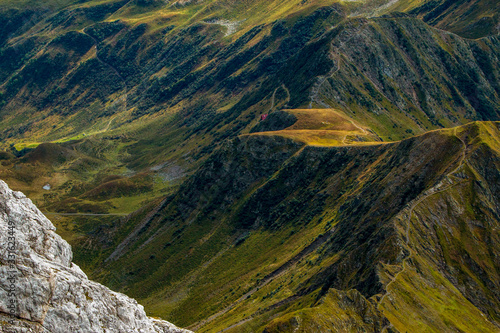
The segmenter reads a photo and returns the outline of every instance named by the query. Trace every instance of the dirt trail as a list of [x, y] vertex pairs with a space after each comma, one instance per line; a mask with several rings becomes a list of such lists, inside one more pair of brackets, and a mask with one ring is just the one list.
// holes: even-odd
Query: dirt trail
[[273, 93], [272, 95], [271, 102], [271, 106], [268, 112], [269, 112], [269, 113], [273, 111], [275, 102], [275, 96], [278, 89], [279, 88], [276, 88]]
[[[410, 242], [410, 237], [409, 237], [411, 221], [412, 216], [415, 209], [418, 205], [433, 195], [444, 192], [455, 186], [465, 182], [463, 181], [455, 182], [450, 178], [461, 169], [465, 163], [467, 146], [464, 140], [457, 135], [457, 130], [455, 127], [454, 132], [454, 136], [460, 140], [463, 146], [460, 161], [457, 167], [445, 176], [448, 180], [450, 184], [441, 189], [442, 182], [439, 183], [425, 192], [424, 196], [423, 196], [411, 205], [408, 213], [405, 235], [405, 243], [408, 249], [409, 253], [407, 257], [403, 259], [403, 267], [391, 280], [386, 286], [386, 292], [380, 299], [377, 306], [378, 310], [387, 296], [391, 294], [389, 287], [395, 282], [399, 275], [405, 272], [408, 266], [407, 261], [413, 257], [413, 251]], [[387, 332], [387, 329], [392, 326], [392, 323], [382, 328], [381, 332]]]
[[353, 120], [349, 119], [348, 119], [352, 124], [354, 126], [366, 135], [368, 134], [368, 131], [363, 128], [355, 123]]
[[313, 103], [314, 102], [324, 107], [325, 108], [330, 108], [330, 106], [322, 101], [322, 100], [318, 98], [320, 88], [328, 78], [329, 77], [334, 74], [333, 72], [331, 75], [319, 77], [320, 79], [319, 83], [318, 83], [314, 86], [313, 87], [311, 93], [311, 100], [309, 104], [309, 109], [312, 109]]
[[281, 86], [285, 91], [287, 94], [286, 104], [287, 103], [289, 103], [291, 99], [290, 91], [289, 90], [285, 85], [286, 84], [282, 84]]
[[110, 127], [112, 122], [115, 118], [113, 118], [115, 117], [111, 118], [107, 125], [103, 130], [103, 132], [104, 132], [108, 131]]
[[287, 87], [283, 84], [281, 84], [281, 86], [275, 89], [272, 95], [271, 100], [271, 106], [269, 110], [269, 113], [273, 111], [275, 104], [275, 96], [277, 91], [280, 87], [286, 92], [287, 96], [286, 103], [289, 103], [290, 101], [290, 93]]
[[337, 61], [337, 67], [334, 71], [330, 73], [325, 76], [319, 76], [319, 82], [316, 83], [313, 87], [311, 91], [309, 107], [309, 109], [312, 109], [314, 103], [318, 104], [324, 107], [325, 108], [331, 108], [331, 106], [327, 104], [321, 99], [319, 98], [319, 94], [321, 87], [327, 80], [329, 78], [339, 71], [341, 66], [340, 63], [341, 58], [340, 55], [336, 55]]
[[128, 107], [127, 103], [128, 97], [128, 89], [126, 80], [122, 76], [117, 69], [117, 68], [101, 59], [99, 56], [97, 47], [99, 43], [99, 41], [92, 36], [87, 33], [84, 28], [81, 32], [86, 35], [92, 39], [94, 43], [95, 55], [97, 60], [104, 65], [112, 69], [114, 73], [118, 76], [123, 83], [125, 91], [124, 92], [123, 97], [122, 95], [124, 102], [124, 110], [122, 111], [127, 111]]
[[65, 213], [49, 212], [45, 212], [44, 215], [50, 215], [69, 216], [126, 216], [129, 214], [123, 213]]

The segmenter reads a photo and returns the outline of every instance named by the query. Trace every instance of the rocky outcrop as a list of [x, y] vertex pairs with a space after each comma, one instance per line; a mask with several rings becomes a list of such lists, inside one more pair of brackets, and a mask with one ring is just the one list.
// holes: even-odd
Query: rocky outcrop
[[36, 207], [32, 202], [21, 193], [10, 190], [5, 182], [0, 182], [0, 331], [5, 332], [143, 332], [174, 333], [189, 332], [164, 321], [147, 317], [142, 306], [132, 299], [122, 294], [114, 292], [102, 285], [89, 280], [83, 271], [72, 262], [72, 253], [70, 245], [55, 233], [55, 227]]

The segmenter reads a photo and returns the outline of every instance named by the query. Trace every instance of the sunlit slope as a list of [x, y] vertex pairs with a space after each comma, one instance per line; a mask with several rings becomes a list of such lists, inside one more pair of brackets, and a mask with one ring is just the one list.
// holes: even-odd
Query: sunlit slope
[[499, 30], [498, 26], [500, 17], [498, 10], [498, 3], [494, 0], [455, 1], [447, 1], [441, 0], [434, 2], [428, 1], [410, 11], [411, 14], [421, 18], [427, 23], [438, 28], [453, 32], [467, 38], [477, 38], [499, 34]]
[[348, 9], [351, 16], [375, 17], [397, 12], [415, 15], [431, 25], [460, 34], [465, 37], [476, 38], [497, 34], [498, 12], [495, 0], [483, 0], [450, 2], [442, 0], [438, 1], [420, 0], [405, 1], [367, 0], [354, 1], [334, 0], [310, 0], [306, 1], [298, 0], [279, 1], [247, 0], [207, 0], [203, 1], [183, 0], [175, 1], [153, 0], [98, 0], [86, 1], [82, 4], [75, 0], [45, 0], [41, 1], [27, 0], [14, 1], [10, 0], [0, 0], [0, 8], [11, 8], [41, 10], [46, 17], [63, 8], [70, 10], [76, 10], [101, 6], [116, 4], [116, 8], [108, 14], [108, 20], [122, 19], [134, 22], [147, 22], [157, 26], [162, 25], [161, 21], [172, 20], [177, 23], [192, 23], [196, 21], [215, 19], [222, 21], [230, 21], [244, 27], [267, 23], [303, 12], [310, 11], [322, 6], [335, 5], [341, 5]]
[[[332, 32], [329, 53], [332, 63], [330, 72], [322, 76], [313, 87], [311, 97], [313, 104], [323, 108], [332, 107], [340, 109], [360, 123], [370, 127], [385, 140], [395, 139], [396, 135], [390, 135], [397, 132], [417, 133], [441, 126], [447, 127], [470, 116], [484, 119], [497, 117], [498, 107], [497, 97], [499, 92], [495, 77], [499, 73], [495, 68], [496, 59], [486, 60], [488, 54], [498, 53], [498, 39], [494, 38], [473, 42], [465, 41], [453, 35], [431, 29], [427, 30], [422, 23], [410, 18], [391, 19], [381, 18], [370, 20], [351, 20]], [[470, 56], [477, 60], [477, 66], [464, 60]]]
[[425, 22], [435, 27], [455, 33], [467, 38], [477, 38], [494, 35], [498, 35], [499, 14], [496, 0], [451, 1], [441, 0], [434, 1], [430, 0], [394, 0], [390, 1], [378, 0], [351, 1], [352, 7], [351, 16], [375, 17], [396, 13], [400, 15], [405, 14], [415, 16], [421, 19]]
[[[106, 147], [102, 161], [89, 163], [95, 170], [87, 169], [77, 183], [86, 182], [85, 189], [74, 195], [66, 189], [74, 187], [71, 172], [78, 174], [94, 153], [73, 154], [71, 159], [79, 160], [54, 168], [59, 162], [46, 160], [48, 167], [10, 158], [2, 172], [21, 190], [31, 194], [43, 208], [50, 202], [66, 202], [71, 206], [84, 193], [107, 183], [106, 177], [123, 178], [136, 173], [149, 175], [149, 168], [170, 164], [193, 171], [224, 140], [254, 131], [262, 114], [273, 114], [276, 110], [310, 108], [319, 114], [333, 108], [359, 127], [334, 128], [327, 126], [288, 129], [287, 137], [318, 145], [360, 144], [381, 140], [389, 142], [434, 129], [457, 125], [473, 120], [498, 119], [499, 104], [498, 39], [493, 37], [472, 41], [430, 27], [417, 19], [398, 14], [380, 18], [356, 18], [353, 12], [366, 5], [383, 7], [384, 3], [341, 2], [335, 5], [325, 1], [289, 2], [213, 1], [173, 3], [146, 1], [31, 2], [28, 10], [23, 3], [3, 1], [0, 61], [0, 149], [21, 156], [45, 141], [59, 145], [55, 150], [64, 151], [78, 141], [85, 145]], [[101, 212], [117, 212], [124, 206], [112, 203], [116, 198], [111, 195], [97, 203], [87, 196], [83, 201]], [[235, 16], [260, 10], [261, 14], [244, 21]], [[46, 182], [54, 185], [51, 194], [42, 189]], [[133, 202], [135, 208], [148, 195], [141, 192], [142, 199]]]
[[[344, 115], [333, 109], [292, 109], [270, 114], [269, 117], [264, 120], [251, 130], [252, 135], [261, 135], [272, 136], [277, 135], [296, 140], [311, 145], [329, 146], [355, 144], [372, 144], [380, 139], [372, 132], [360, 126]], [[294, 117], [296, 121], [290, 126], [286, 126], [287, 118]], [[279, 128], [284, 122], [285, 124], [283, 129]]]
[[[396, 143], [331, 147], [306, 146], [278, 136], [251, 135], [234, 140], [215, 153], [181, 189], [149, 214], [141, 213], [128, 222], [131, 237], [117, 230], [114, 245], [98, 254], [107, 263], [94, 271], [95, 276], [113, 286], [141, 299], [150, 313], [164, 317], [202, 332], [215, 332], [225, 328], [238, 332], [293, 330], [299, 327], [306, 331], [340, 329], [346, 325], [375, 332], [392, 327], [400, 331], [411, 330], [437, 331], [458, 329], [469, 332], [495, 332], [498, 321], [498, 265], [493, 257], [498, 251], [498, 179], [499, 175], [498, 123], [478, 122], [455, 129], [435, 131]], [[329, 308], [337, 308], [337, 316], [325, 317]], [[360, 319], [362, 313], [369, 313], [371, 325]]]
[[[386, 264], [380, 272], [387, 287], [387, 295], [379, 303], [379, 308], [390, 320], [394, 328], [400, 331], [419, 331], [440, 332], [448, 330], [451, 321], [461, 330], [475, 332], [497, 332], [500, 315], [498, 310], [499, 288], [498, 262], [489, 254], [497, 253], [499, 241], [498, 198], [498, 181], [500, 165], [499, 134], [498, 127], [487, 123], [479, 123], [457, 129], [456, 134], [462, 141], [464, 154], [457, 167], [446, 174], [445, 178], [437, 186], [427, 191], [414, 203], [394, 220], [404, 237], [406, 252], [401, 269], [396, 270]], [[485, 325], [481, 317], [487, 315], [496, 321], [497, 327]]]
[[[5, 26], [0, 55], [0, 134], [3, 143], [13, 143], [20, 147], [32, 147], [42, 142], [57, 142], [119, 129], [121, 133], [134, 131], [160, 119], [165, 125], [170, 127], [173, 115], [190, 119], [187, 124], [213, 129], [221, 136], [235, 136], [251, 128], [261, 112], [270, 107], [307, 108], [337, 108], [387, 141], [403, 138], [437, 128], [457, 125], [472, 120], [495, 120], [498, 107], [498, 41], [496, 37], [473, 41], [429, 27], [419, 19], [393, 13], [379, 20], [367, 14], [353, 15], [361, 8], [382, 8], [381, 14], [391, 10], [384, 2], [280, 1], [191, 1], [174, 3], [138, 1], [91, 1], [83, 3], [58, 2], [58, 7], [46, 7], [43, 11], [12, 9], [3, 11]], [[490, 15], [491, 8], [485, 5], [484, 15]], [[208, 143], [217, 135], [211, 130]], [[412, 3], [405, 11], [419, 7]]]
[[[145, 301], [150, 313], [202, 331], [218, 331], [231, 327], [232, 331], [340, 330], [351, 327], [377, 332], [391, 327], [401, 331], [438, 330], [495, 331], [498, 320], [498, 207], [498, 123], [481, 122], [453, 129], [444, 129], [477, 120], [499, 120], [500, 103], [499, 40], [494, 30], [473, 29], [464, 39], [458, 16], [473, 24], [478, 19], [490, 24], [496, 20], [495, 5], [470, 7], [465, 2], [383, 1], [364, 2], [300, 1], [103, 1], [74, 3], [53, 1], [50, 7], [22, 8], [22, 2], [9, 1], [9, 9], [0, 12], [0, 123], [0, 176], [35, 199], [45, 211], [75, 214], [125, 214], [137, 209], [131, 216], [54, 216], [60, 231], [74, 246], [76, 262], [95, 278]], [[332, 307], [338, 316], [325, 317]], [[426, 22], [451, 31], [432, 28]], [[198, 172], [180, 185], [199, 166]]]

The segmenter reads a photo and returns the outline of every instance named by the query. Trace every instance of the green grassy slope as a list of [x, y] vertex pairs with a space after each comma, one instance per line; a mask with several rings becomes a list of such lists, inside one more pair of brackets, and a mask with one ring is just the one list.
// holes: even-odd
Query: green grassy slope
[[[118, 1], [103, 1], [76, 4], [38, 16], [31, 27], [7, 26], [8, 38], [2, 43], [0, 78], [0, 134], [3, 150], [13, 143], [17, 149], [34, 147], [43, 142], [58, 143], [95, 136], [107, 145], [109, 140], [101, 138], [125, 137], [127, 142], [119, 146], [130, 159], [119, 158], [109, 163], [141, 172], [167, 161], [196, 168], [198, 162], [224, 140], [249, 131], [255, 125], [260, 114], [285, 108], [316, 107], [336, 107], [362, 126], [369, 127], [383, 141], [396, 140], [432, 129], [460, 124], [472, 120], [497, 119], [499, 96], [497, 61], [499, 49], [497, 37], [470, 41], [434, 30], [417, 19], [401, 17], [368, 20], [347, 18], [354, 9], [345, 4], [323, 7], [327, 2], [316, 1], [282, 7], [270, 2], [268, 10], [258, 15], [259, 25], [248, 20], [241, 23], [233, 34], [224, 38], [224, 25], [208, 23], [215, 19], [240, 20], [236, 15], [262, 10], [262, 3], [224, 2], [166, 6]], [[19, 12], [6, 14], [10, 22], [26, 22], [9, 18], [32, 13]], [[112, 167], [102, 172], [112, 176], [120, 175]], [[24, 185], [20, 189], [36, 192], [38, 188]], [[325, 141], [339, 141], [336, 136]]]
[[[478, 316], [486, 315], [498, 323], [499, 313], [498, 308], [494, 310], [498, 303], [498, 262], [490, 255], [498, 251], [498, 206], [496, 197], [499, 160], [499, 152], [496, 142], [499, 134], [498, 127], [492, 127], [488, 124], [478, 123], [458, 130], [457, 135], [465, 143], [465, 157], [459, 167], [451, 172], [440, 187], [420, 200], [419, 204], [413, 207], [413, 211], [399, 217], [397, 222], [402, 231], [406, 229], [408, 253], [403, 269], [391, 285], [389, 291], [390, 295], [379, 306], [398, 330], [439, 332], [447, 330], [452, 321], [460, 330], [466, 331], [489, 332], [498, 331], [498, 328], [484, 326]], [[400, 309], [410, 306], [418, 303], [422, 310], [413, 312], [410, 318], [401, 314]], [[435, 314], [434, 308], [441, 308], [445, 311]]]
[[276, 135], [288, 138], [311, 145], [322, 146], [332, 146], [368, 144], [372, 144], [381, 140], [371, 130], [363, 128], [337, 110], [331, 109], [297, 109], [293, 110], [286, 110], [275, 112], [270, 114], [266, 121], [262, 121], [250, 130], [251, 135], [265, 135], [274, 136]]
[[443, 0], [418, 0], [394, 1], [372, 0], [368, 1], [354, 2], [351, 16], [358, 16], [371, 17], [382, 16], [394, 13], [398, 15], [405, 13], [420, 18], [425, 22], [437, 28], [452, 32], [467, 38], [477, 38], [499, 34], [498, 28], [499, 18], [497, 4], [494, 0], [451, 1]]
[[[476, 121], [499, 120], [500, 112], [498, 9], [487, 0], [451, 2], [447, 1], [219, 0], [163, 2], [158, 0], [20, 1], [0, 0], [0, 178], [29, 195], [43, 211], [82, 215], [50, 215], [60, 232], [74, 247], [75, 259], [92, 277], [143, 301], [149, 313], [204, 332], [228, 329], [237, 332], [321, 331], [346, 329], [373, 331], [496, 331], [499, 323], [498, 248], [498, 122], [478, 122], [454, 129], [442, 129]], [[267, 121], [259, 121], [261, 114], [269, 114]]]
[[427, 30], [424, 24], [412, 18], [380, 18], [369, 20], [351, 20], [330, 33], [331, 46], [330, 55], [334, 63], [330, 72], [316, 88], [315, 104], [322, 107], [330, 106], [344, 110], [357, 121], [370, 127], [385, 140], [395, 139], [409, 133], [421, 133], [434, 128], [447, 127], [463, 122], [470, 118], [483, 119], [495, 119], [499, 104], [495, 99], [499, 92], [496, 79], [497, 71], [490, 66], [497, 60], [486, 60], [487, 54], [495, 54], [498, 47], [498, 39], [494, 38], [471, 42], [434, 30]]
[[473, 1], [447, 1], [427, 2], [409, 12], [422, 18], [426, 22], [441, 29], [448, 30], [468, 38], [477, 38], [489, 35], [498, 35], [499, 14], [496, 9], [497, 3], [492, 0], [477, 0]]
[[[466, 121], [495, 119], [498, 105], [498, 74], [494, 67], [498, 53], [498, 42], [495, 37], [475, 42], [444, 34], [414, 19], [397, 16], [391, 19], [362, 19], [348, 18], [354, 10], [349, 3], [334, 3], [330, 1], [289, 2], [235, 1], [213, 1], [199, 3], [169, 4], [129, 1], [92, 1], [81, 4], [58, 3], [65, 9], [44, 11], [26, 27], [8, 26], [0, 55], [2, 65], [0, 78], [1, 134], [3, 143], [31, 146], [44, 142], [76, 138], [118, 128], [121, 133], [147, 126], [151, 117], [160, 116], [169, 125], [173, 114], [196, 119], [197, 124], [211, 129], [212, 142], [215, 132], [231, 136], [240, 132], [275, 98], [274, 109], [288, 104], [293, 107], [306, 107], [310, 102], [320, 107], [325, 103], [343, 110], [374, 130], [386, 140], [406, 137], [442, 126], [457, 125]], [[6, 10], [3, 17], [10, 22], [12, 17], [34, 15], [35, 11]], [[233, 23], [232, 35], [225, 37], [228, 21]], [[398, 69], [412, 75], [402, 79]], [[396, 120], [388, 119], [388, 114], [397, 115]], [[477, 82], [474, 88], [469, 88], [471, 82]], [[221, 115], [213, 118], [212, 111]]]
[[[498, 157], [498, 123], [474, 123], [457, 129], [437, 131], [393, 144], [343, 147], [323, 147], [303, 146], [276, 137], [249, 135], [227, 144], [217, 152], [172, 196], [148, 217], [138, 217], [135, 224], [139, 230], [132, 242], [123, 242], [125, 233], [115, 241], [124, 245], [114, 254], [112, 248], [99, 254], [107, 262], [94, 271], [94, 276], [142, 301], [150, 313], [203, 332], [217, 331], [230, 327], [235, 332], [294, 330], [298, 326], [308, 332], [320, 328], [337, 330], [348, 325], [373, 331], [391, 326], [400, 331], [410, 330], [437, 331], [456, 329], [473, 332], [494, 332], [498, 323], [498, 265], [494, 259], [498, 249], [498, 220], [495, 214], [497, 195]], [[369, 310], [371, 325], [357, 317]], [[466, 262], [458, 258], [472, 258]]]

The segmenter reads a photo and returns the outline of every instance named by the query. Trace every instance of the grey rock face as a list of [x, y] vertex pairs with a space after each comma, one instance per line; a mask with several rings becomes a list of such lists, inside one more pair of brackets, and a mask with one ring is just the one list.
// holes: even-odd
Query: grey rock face
[[0, 332], [26, 332], [97, 333], [104, 332], [185, 333], [190, 331], [180, 329], [165, 321], [147, 317], [142, 306], [127, 296], [110, 290], [104, 286], [89, 280], [83, 271], [72, 262], [72, 253], [70, 245], [55, 233], [55, 227], [36, 207], [33, 203], [20, 192], [15, 192], [9, 189], [6, 183], [0, 180]]

